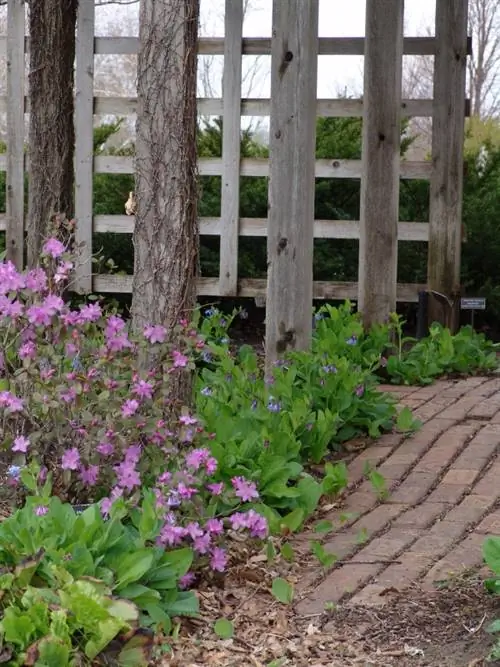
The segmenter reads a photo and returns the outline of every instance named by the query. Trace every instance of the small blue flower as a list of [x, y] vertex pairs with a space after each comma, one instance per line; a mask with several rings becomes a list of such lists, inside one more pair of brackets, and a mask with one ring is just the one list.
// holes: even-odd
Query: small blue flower
[[217, 314], [218, 312], [219, 311], [215, 308], [209, 308], [204, 313], [206, 317], [211, 317]]
[[336, 366], [330, 364], [330, 365], [323, 366], [322, 369], [325, 373], [337, 373], [337, 369]]
[[268, 402], [267, 407], [270, 412], [276, 413], [280, 412], [281, 408], [281, 407], [280, 403], [276, 401], [272, 398], [270, 398]]
[[10, 478], [14, 479], [18, 479], [20, 475], [21, 469], [21, 467], [16, 465], [10, 465], [7, 470], [7, 473]]
[[346, 342], [347, 344], [353, 346], [357, 344], [357, 337], [354, 335], [352, 335]]
[[220, 342], [224, 345], [229, 343], [229, 339], [227, 337], [223, 337]]
[[221, 317], [219, 324], [222, 327], [226, 327], [227, 323], [226, 319], [222, 318]]
[[207, 363], [212, 361], [212, 357], [210, 353], [211, 352], [205, 351], [202, 354], [202, 359]]
[[200, 393], [205, 396], [211, 396], [213, 392], [211, 388], [209, 387], [204, 387], [201, 391]]
[[324, 313], [318, 312], [314, 315], [314, 319], [317, 321], [319, 321], [325, 318], [325, 317]]
[[257, 400], [253, 400], [251, 405], [251, 409], [253, 410], [256, 410], [257, 406]]
[[83, 366], [78, 355], [72, 361], [71, 365], [73, 370], [78, 371], [79, 371], [83, 370]]

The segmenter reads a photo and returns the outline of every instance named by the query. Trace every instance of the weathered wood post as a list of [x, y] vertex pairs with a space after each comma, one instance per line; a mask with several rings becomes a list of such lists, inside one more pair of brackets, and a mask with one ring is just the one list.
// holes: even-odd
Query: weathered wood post
[[359, 260], [359, 308], [362, 313], [365, 327], [382, 322], [396, 307], [400, 159], [403, 28], [404, 0], [367, 0], [364, 63], [363, 117]]
[[7, 158], [6, 185], [6, 207], [7, 211], [6, 240], [7, 259], [13, 262], [18, 270], [23, 269], [24, 247], [24, 117], [25, 49], [24, 45], [25, 25], [25, 0], [8, 0], [7, 29]]
[[319, 0], [273, 0], [273, 30], [271, 55], [270, 152], [268, 236], [268, 269], [266, 315], [266, 364], [269, 368], [275, 360], [289, 349], [306, 349], [310, 346], [312, 329], [314, 204], [318, 33]]
[[455, 331], [459, 326], [460, 300], [461, 231], [463, 180], [463, 156], [467, 51], [467, 30], [468, 0], [439, 0], [436, 4], [436, 48], [434, 60], [434, 91], [432, 137], [432, 169], [430, 183], [430, 199], [428, 261], [429, 323], [437, 321]]
[[223, 87], [223, 129], [222, 152], [223, 168], [221, 190], [220, 264], [219, 285], [220, 296], [236, 296], [238, 284], [239, 199], [240, 169], [242, 61], [242, 32], [244, 13], [243, 0], [225, 0], [225, 25]]

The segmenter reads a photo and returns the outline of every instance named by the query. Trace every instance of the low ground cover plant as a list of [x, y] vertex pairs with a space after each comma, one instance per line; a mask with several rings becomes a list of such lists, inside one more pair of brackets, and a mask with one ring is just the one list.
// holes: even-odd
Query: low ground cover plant
[[[53, 237], [45, 243], [41, 267], [21, 274], [8, 261], [0, 265], [0, 436], [8, 493], [20, 507], [0, 527], [0, 655], [7, 655], [10, 664], [73, 665], [108, 660], [111, 651], [116, 664], [147, 664], [152, 646], [151, 632], [170, 633], [174, 616], [198, 612], [193, 588], [199, 579], [226, 569], [233, 539], [238, 532], [253, 548], [259, 548], [269, 533], [296, 532], [316, 508], [322, 496], [339, 494], [348, 483], [345, 464], [326, 462], [323, 475], [311, 474], [308, 464], [322, 462], [345, 441], [360, 433], [374, 437], [395, 427], [405, 432], [418, 427], [409, 410], [399, 411], [394, 398], [377, 390], [382, 371], [398, 382], [426, 381], [442, 372], [468, 372], [493, 368], [496, 357], [490, 344], [467, 329], [455, 337], [435, 328], [428, 340], [408, 350], [397, 318], [366, 333], [349, 303], [337, 308], [326, 306], [316, 313], [312, 351], [290, 353], [265, 376], [260, 357], [251, 347], [231, 348], [228, 331], [233, 318], [213, 309], [191, 322], [181, 321], [171, 337], [162, 326], [152, 325], [134, 333], [125, 319], [93, 299], [73, 309], [63, 298], [75, 262], [65, 243]], [[175, 406], [169, 388], [177, 374], [194, 374], [193, 405]], [[80, 515], [74, 507], [81, 502], [89, 506]]]

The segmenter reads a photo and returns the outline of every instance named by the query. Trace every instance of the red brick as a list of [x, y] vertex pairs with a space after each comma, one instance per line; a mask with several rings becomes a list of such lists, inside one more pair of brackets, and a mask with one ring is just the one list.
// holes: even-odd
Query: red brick
[[475, 531], [483, 536], [487, 534], [493, 534], [500, 535], [500, 510], [496, 510], [486, 516], [475, 530]]
[[450, 389], [453, 385], [453, 383], [448, 381], [437, 381], [431, 385], [425, 386], [418, 389], [412, 394], [412, 398], [428, 400], [433, 399], [437, 396], [439, 396], [446, 390]]
[[[364, 587], [349, 600], [348, 606], [375, 607], [381, 607], [390, 602], [391, 596], [387, 592], [387, 586], [378, 584], [369, 584]], [[326, 626], [323, 631], [328, 631]]]
[[[417, 409], [414, 413], [414, 417], [424, 422], [427, 422], [434, 417], [439, 414], [445, 409], [454, 403], [456, 399], [451, 397], [446, 399], [441, 398], [430, 401]], [[457, 422], [453, 419], [453, 423]]]
[[500, 408], [500, 394], [497, 392], [485, 400], [484, 400], [478, 404], [469, 412], [468, 417], [476, 419], [489, 419], [493, 417]]
[[467, 569], [474, 568], [481, 565], [482, 561], [482, 545], [485, 536], [472, 533], [456, 546], [431, 568], [424, 578], [423, 583], [424, 587], [429, 588], [433, 588], [437, 582], [447, 579], [452, 575], [456, 575]]
[[479, 394], [472, 395], [469, 392], [468, 394], [460, 398], [453, 404], [444, 410], [440, 415], [442, 417], [462, 420], [466, 418], [471, 410], [484, 398]]
[[475, 396], [484, 397], [488, 397], [490, 396], [500, 389], [500, 378], [496, 378], [488, 379], [483, 378], [483, 382], [468, 392], [468, 396], [475, 397]]
[[455, 484], [446, 484], [440, 483], [434, 490], [426, 500], [427, 502], [434, 503], [433, 502], [454, 504], [459, 502], [464, 494], [466, 494], [469, 488], [468, 486]]
[[415, 505], [423, 498], [424, 498], [435, 483], [437, 478], [437, 473], [417, 472], [412, 472], [391, 495], [389, 501], [404, 503], [411, 505]]
[[495, 499], [500, 498], [500, 486], [499, 482], [500, 478], [500, 460], [496, 460], [488, 469], [484, 475], [474, 486], [471, 492], [478, 495], [488, 495]]
[[398, 528], [392, 528], [379, 537], [372, 540], [351, 559], [355, 562], [358, 561], [367, 561], [381, 559], [389, 560], [394, 558], [399, 553], [414, 541], [420, 535], [419, 531], [410, 529]]
[[407, 552], [398, 558], [398, 562], [390, 565], [376, 577], [374, 583], [387, 587], [393, 587], [400, 590], [418, 579], [428, 568], [432, 562], [431, 558], [422, 554], [418, 554]]
[[376, 507], [357, 521], [351, 528], [353, 530], [363, 531], [364, 534], [369, 535], [373, 535], [389, 525], [391, 521], [408, 508], [408, 505], [402, 504], [389, 504], [385, 503]]
[[297, 606], [297, 610], [300, 615], [306, 615], [320, 613], [325, 610], [325, 604], [329, 602], [337, 602], [345, 596], [353, 593], [360, 587], [367, 582], [380, 571], [381, 567], [380, 565], [354, 563], [341, 566], [332, 571], [328, 576], [310, 597], [303, 599]]
[[387, 481], [394, 481], [398, 480], [406, 473], [408, 469], [408, 465], [402, 464], [392, 464], [385, 462], [378, 467], [377, 470]]
[[448, 471], [440, 482], [443, 484], [472, 485], [478, 475], [478, 470], [472, 470], [453, 468]]
[[[323, 544], [324, 547], [327, 552], [335, 555], [338, 560], [343, 560], [356, 550], [359, 546], [362, 534], [360, 529], [357, 530], [350, 527], [347, 531], [336, 534], [330, 539]], [[317, 535], [312, 539], [318, 539]]]
[[402, 514], [394, 521], [393, 526], [407, 526], [419, 528], [426, 528], [434, 523], [434, 522], [445, 510], [449, 508], [449, 505], [442, 503], [428, 503], [424, 501], [422, 504]]
[[363, 485], [364, 489], [355, 491], [355, 492], [347, 496], [345, 506], [346, 512], [354, 512], [363, 513], [367, 510], [371, 509], [376, 504], [378, 500], [375, 492], [367, 490], [363, 490], [369, 485]]
[[453, 522], [440, 521], [436, 524], [424, 535], [413, 544], [407, 553], [411, 553], [423, 555], [434, 558], [440, 557], [447, 552], [450, 547], [465, 531], [465, 525]]
[[493, 499], [487, 496], [471, 495], [473, 494], [467, 496], [457, 505], [446, 514], [444, 518], [445, 522], [457, 522], [463, 524], [468, 524], [475, 523], [480, 520], [483, 515], [491, 508], [494, 503]]

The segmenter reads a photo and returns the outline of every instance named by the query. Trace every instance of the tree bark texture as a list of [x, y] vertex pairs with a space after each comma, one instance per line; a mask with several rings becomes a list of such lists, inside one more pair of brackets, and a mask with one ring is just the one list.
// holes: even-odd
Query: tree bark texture
[[[136, 196], [137, 206], [133, 239], [135, 251], [132, 309], [133, 326], [137, 331], [150, 323], [164, 325], [170, 332], [183, 316], [189, 318], [196, 302], [196, 281], [198, 273], [198, 236], [196, 168], [196, 128], [197, 118], [196, 95], [197, 43], [199, 0], [142, 0], [140, 11], [136, 156]], [[180, 385], [171, 392], [178, 399], [186, 398], [189, 387]]]
[[73, 162], [75, 137], [73, 117], [74, 105], [73, 96], [76, 16], [78, 0], [31, 0], [29, 16], [30, 44], [29, 87], [30, 111], [29, 136], [29, 183], [27, 229], [28, 266], [36, 265], [39, 260], [40, 250], [50, 222], [55, 215], [60, 214], [71, 217], [73, 213], [73, 196], [74, 174]]

